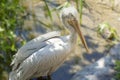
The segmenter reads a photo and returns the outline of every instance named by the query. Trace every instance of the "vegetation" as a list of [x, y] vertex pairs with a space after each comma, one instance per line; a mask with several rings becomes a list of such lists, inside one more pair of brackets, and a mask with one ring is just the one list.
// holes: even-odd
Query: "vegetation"
[[17, 49], [16, 44], [17, 35], [16, 37], [15, 30], [16, 28], [21, 26], [23, 25], [22, 16], [21, 16], [24, 11], [23, 7], [21, 7], [20, 3], [19, 5], [19, 0], [1, 0], [0, 3], [0, 79], [3, 80], [8, 80], [6, 79], [7, 77], [6, 72], [7, 74], [10, 70], [10, 65], [13, 53], [14, 55]]
[[119, 41], [119, 37], [115, 28], [113, 27], [108, 23], [102, 23], [98, 25], [97, 29], [97, 33], [101, 35], [103, 37], [108, 40], [112, 40]]
[[120, 79], [120, 61], [118, 59], [116, 62], [115, 71], [116, 69], [115, 79], [118, 80]]

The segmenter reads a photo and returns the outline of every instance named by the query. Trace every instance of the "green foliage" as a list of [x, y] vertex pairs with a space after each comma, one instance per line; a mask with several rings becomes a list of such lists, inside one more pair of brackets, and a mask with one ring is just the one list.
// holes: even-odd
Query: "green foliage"
[[106, 39], [119, 41], [119, 37], [115, 28], [113, 27], [108, 23], [102, 23], [98, 25], [97, 29], [97, 33], [101, 35], [106, 38]]
[[119, 62], [117, 59], [115, 68], [116, 74], [115, 75], [115, 79], [118, 80], [120, 79], [120, 60]]
[[61, 10], [62, 8], [70, 6], [70, 3], [68, 2], [64, 2], [64, 3], [57, 7], [56, 10]]
[[44, 0], [45, 6], [47, 10], [49, 16], [51, 20], [52, 21], [53, 21], [52, 16], [52, 12], [51, 12], [47, 3], [46, 0]]
[[86, 2], [83, 0], [75, 0], [78, 12], [79, 12], [80, 16], [80, 25], [82, 22], [82, 14], [83, 4]]
[[19, 0], [1, 0], [0, 3], [0, 78], [1, 80], [5, 80], [4, 73], [6, 73], [10, 71], [10, 66], [9, 66], [11, 62], [12, 56], [16, 51], [17, 50], [16, 47], [16, 36], [14, 32], [16, 27], [19, 26], [21, 26], [23, 24], [22, 20], [22, 16], [21, 18], [20, 14], [21, 16], [24, 11], [23, 7], [21, 7], [20, 3], [19, 5]]

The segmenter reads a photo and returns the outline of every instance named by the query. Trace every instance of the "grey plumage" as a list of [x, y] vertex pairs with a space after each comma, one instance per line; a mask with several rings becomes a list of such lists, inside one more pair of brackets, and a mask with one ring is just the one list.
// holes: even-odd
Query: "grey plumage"
[[[45, 47], [46, 45], [47, 47], [47, 43], [45, 41], [49, 40], [50, 38], [59, 37], [60, 36], [60, 32], [56, 31], [52, 31], [54, 32], [50, 32], [46, 34], [40, 36], [30, 41], [20, 48], [16, 54], [15, 53], [14, 58], [11, 64], [12, 68], [13, 66], [12, 71], [9, 76], [9, 80], [24, 80], [22, 79], [17, 79], [19, 78], [18, 75], [19, 77], [21, 73], [22, 75], [22, 71], [23, 71], [25, 70], [20, 71], [21, 69], [20, 65], [21, 67], [22, 65], [21, 63], [25, 62], [23, 61], [25, 60], [35, 53], [36, 52], [41, 49]], [[26, 63], [24, 64], [23, 65], [28, 64]], [[29, 65], [31, 64], [29, 63], [28, 63]], [[35, 68], [34, 66], [33, 68]], [[18, 73], [19, 71], [19, 75]], [[26, 68], [27, 70], [27, 67]], [[32, 68], [31, 69], [32, 71]], [[33, 70], [34, 72], [34, 69]], [[30, 73], [29, 74], [30, 76]]]
[[32, 78], [37, 77], [51, 75], [56, 69], [60, 67], [60, 66], [70, 54], [73, 51], [76, 44], [77, 38], [77, 34], [78, 32], [80, 39], [81, 37], [82, 42], [84, 45], [87, 51], [88, 51], [88, 48], [85, 41], [84, 37], [82, 35], [81, 31], [79, 27], [78, 22], [77, 10], [73, 7], [70, 7], [62, 9], [60, 17], [62, 22], [63, 22], [64, 26], [69, 30], [70, 34], [65, 36], [61, 36], [59, 32], [51, 32], [40, 36], [30, 41], [18, 50], [18, 51], [14, 57], [13, 62], [12, 60], [11, 66], [13, 67], [9, 77], [9, 80], [28, 80]]

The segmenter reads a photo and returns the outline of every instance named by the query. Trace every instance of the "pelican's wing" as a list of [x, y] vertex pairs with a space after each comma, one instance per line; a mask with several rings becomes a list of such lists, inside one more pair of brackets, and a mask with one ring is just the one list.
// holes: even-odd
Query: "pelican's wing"
[[49, 75], [47, 74], [52, 72], [52, 68], [54, 72], [54, 70], [58, 67], [57, 66], [64, 62], [65, 59], [67, 55], [65, 54], [68, 53], [69, 53], [68, 46], [68, 45], [64, 43], [61, 39], [62, 38], [56, 38], [51, 40], [58, 42], [54, 44], [53, 45], [54, 41], [52, 44], [50, 43], [46, 46], [42, 48], [35, 52], [23, 61], [16, 70], [12, 71], [10, 74], [9, 80], [29, 80], [31, 78], [35, 77]]
[[45, 42], [47, 40], [54, 37], [59, 36], [60, 36], [60, 33], [56, 31], [52, 31], [54, 32], [50, 32], [43, 35], [41, 35], [38, 37], [30, 41], [20, 48], [16, 54], [11, 64], [12, 66], [13, 64], [13, 70], [17, 68], [17, 67], [20, 63], [31, 55], [35, 52], [44, 47], [47, 45]]

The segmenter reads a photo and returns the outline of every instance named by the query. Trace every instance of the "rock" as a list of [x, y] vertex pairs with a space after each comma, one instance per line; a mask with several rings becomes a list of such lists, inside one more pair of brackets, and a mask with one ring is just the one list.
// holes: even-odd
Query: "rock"
[[110, 53], [111, 57], [115, 60], [120, 60], [120, 43], [116, 45], [112, 48], [111, 47]]
[[111, 49], [109, 53], [110, 54], [102, 58], [96, 62], [86, 67], [82, 70], [76, 73], [71, 80], [113, 80], [113, 77], [115, 73], [114, 67], [115, 65], [115, 60], [120, 60], [120, 43], [116, 45], [112, 48]]

